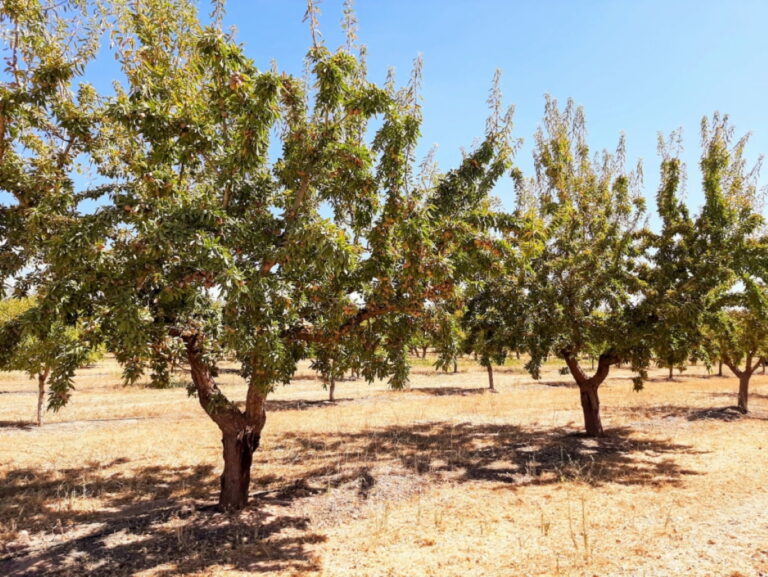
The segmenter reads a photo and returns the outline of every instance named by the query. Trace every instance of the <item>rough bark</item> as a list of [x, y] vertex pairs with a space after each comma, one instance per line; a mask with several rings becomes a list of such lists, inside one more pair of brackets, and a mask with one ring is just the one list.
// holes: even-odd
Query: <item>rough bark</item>
[[492, 363], [488, 362], [486, 369], [487, 368], [489, 383], [489, 388], [491, 391], [495, 391], [494, 381], [494, 377]]
[[597, 369], [591, 377], [587, 376], [581, 367], [575, 354], [568, 351], [561, 351], [561, 355], [564, 359], [574, 379], [579, 387], [581, 404], [583, 412], [586, 435], [593, 437], [601, 436], [604, 432], [600, 416], [600, 405], [598, 391], [600, 384], [607, 378], [612, 364], [616, 364], [618, 360], [613, 354], [601, 354], [598, 359]]
[[583, 412], [586, 434], [591, 437], [603, 436], [604, 432], [600, 416], [600, 405], [598, 393], [598, 386], [580, 387], [580, 399]]
[[50, 370], [46, 368], [44, 371], [38, 374], [38, 389], [37, 412], [37, 418], [36, 422], [37, 426], [42, 426], [44, 407], [45, 387]]
[[737, 365], [728, 358], [722, 360], [736, 376], [739, 380], [739, 388], [737, 398], [737, 404], [738, 408], [742, 413], [747, 414], [748, 410], [749, 383], [752, 375], [757, 369], [763, 360], [759, 357], [753, 365], [752, 360], [754, 356], [754, 351], [747, 355], [745, 369], [741, 370]]
[[225, 510], [236, 510], [244, 508], [248, 502], [251, 468], [254, 451], [259, 447], [260, 435], [266, 420], [265, 406], [266, 396], [264, 388], [256, 386], [252, 382], [248, 390], [245, 411], [238, 409], [236, 405], [228, 400], [215, 383], [211, 369], [204, 361], [198, 335], [184, 337], [192, 378], [201, 406], [222, 432], [224, 467], [220, 480], [221, 489], [219, 499], [219, 507]]
[[739, 410], [745, 414], [748, 413], [748, 405], [749, 383], [751, 374], [744, 372], [739, 378], [738, 405]]

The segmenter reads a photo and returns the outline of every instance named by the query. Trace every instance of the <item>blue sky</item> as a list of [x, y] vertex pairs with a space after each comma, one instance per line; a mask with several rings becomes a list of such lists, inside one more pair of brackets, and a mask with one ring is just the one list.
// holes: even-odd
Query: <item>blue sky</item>
[[[516, 105], [515, 135], [526, 140], [516, 162], [530, 174], [532, 136], [542, 116], [545, 92], [563, 102], [570, 97], [585, 108], [592, 150], [615, 147], [620, 131], [626, 134], [630, 162], [642, 157], [645, 175], [645, 191], [651, 210], [658, 181], [657, 134], [682, 127], [685, 145], [684, 159], [689, 168], [688, 203], [695, 208], [701, 204], [698, 167], [700, 119], [716, 110], [729, 114], [738, 134], [751, 131], [753, 135], [748, 152], [751, 159], [768, 150], [768, 38], [768, 1], [642, 1], [554, 0], [535, 2], [492, 0], [356, 0], [360, 41], [367, 45], [371, 79], [383, 81], [390, 66], [396, 69], [399, 81], [406, 82], [415, 56], [423, 55], [423, 132], [421, 154], [438, 144], [438, 159], [443, 170], [456, 165], [461, 145], [467, 147], [483, 133], [488, 91], [495, 69], [503, 71], [502, 89], [507, 103]], [[238, 29], [237, 37], [260, 68], [268, 68], [273, 58], [280, 68], [300, 75], [310, 38], [307, 25], [302, 22], [305, 0], [229, 0], [225, 23]], [[344, 43], [340, 25], [342, 0], [321, 1], [321, 32], [331, 49]], [[496, 190], [506, 206], [512, 207], [512, 185], [508, 178]], [[107, 74], [108, 65], [99, 63], [92, 73]]]

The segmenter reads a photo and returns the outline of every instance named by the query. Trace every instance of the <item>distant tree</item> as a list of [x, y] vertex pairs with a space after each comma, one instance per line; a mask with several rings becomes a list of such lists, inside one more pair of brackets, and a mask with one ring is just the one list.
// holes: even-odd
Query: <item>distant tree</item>
[[[534, 156], [536, 177], [524, 187], [518, 209], [522, 222], [521, 237], [541, 238], [537, 253], [530, 258], [529, 275], [525, 282], [530, 330], [527, 347], [531, 357], [527, 367], [536, 378], [548, 354], [556, 354], [564, 360], [579, 388], [587, 435], [603, 435], [598, 390], [613, 365], [627, 361], [638, 374], [634, 384], [639, 388], [650, 360], [650, 349], [647, 343], [647, 323], [638, 304], [643, 298], [637, 269], [642, 255], [638, 234], [644, 211], [644, 198], [638, 193], [639, 174], [624, 169], [624, 142], [622, 138], [615, 154], [604, 153], [593, 157], [587, 143], [584, 115], [570, 100], [562, 111], [555, 100], [547, 98], [543, 128], [537, 134]], [[582, 368], [582, 356], [589, 353], [597, 354], [597, 370], [590, 376]]]
[[660, 184], [656, 199], [658, 214], [661, 220], [661, 231], [657, 234], [649, 234], [648, 242], [650, 251], [645, 303], [654, 319], [652, 337], [652, 348], [658, 366], [668, 368], [671, 381], [674, 369], [685, 370], [687, 363], [700, 346], [704, 311], [704, 297], [709, 285], [696, 278], [698, 262], [694, 244], [696, 225], [681, 197], [681, 188], [685, 178], [685, 168], [678, 156], [681, 149], [680, 133], [673, 133], [666, 143], [660, 136], [658, 149], [661, 157]]
[[329, 392], [329, 401], [334, 402], [336, 399], [335, 394], [337, 382], [347, 374], [359, 374], [363, 360], [367, 356], [364, 350], [359, 350], [357, 345], [361, 344], [346, 337], [326, 343], [317, 343], [313, 348], [311, 367], [319, 373], [324, 387]]
[[59, 397], [60, 391], [67, 391], [73, 388], [73, 377], [76, 370], [99, 359], [101, 353], [93, 345], [93, 339], [84, 339], [80, 331], [74, 326], [58, 321], [48, 324], [42, 319], [33, 299], [7, 299], [0, 302], [0, 370], [15, 370], [27, 372], [30, 378], [37, 380], [38, 390], [36, 421], [38, 426], [42, 426], [46, 385], [50, 379], [52, 388], [48, 406], [55, 411], [61, 408], [66, 401]]
[[524, 344], [528, 316], [524, 310], [525, 302], [524, 287], [510, 278], [488, 278], [481, 284], [477, 293], [469, 299], [462, 321], [465, 337], [462, 344], [464, 352], [475, 354], [479, 362], [488, 372], [489, 390], [495, 390], [493, 365], [503, 365], [511, 352], [520, 350]]
[[706, 349], [720, 358], [739, 379], [738, 407], [745, 413], [748, 409], [748, 390], [750, 379], [766, 354], [767, 309], [766, 304], [766, 276], [768, 272], [768, 244], [762, 214], [762, 191], [756, 186], [761, 160], [750, 168], [744, 155], [749, 136], [736, 139], [727, 117], [717, 114], [702, 120], [702, 152], [701, 165], [705, 203], [696, 224], [695, 247], [697, 264], [695, 278], [707, 288], [703, 306], [706, 314], [706, 335], [709, 341]]
[[753, 284], [736, 299], [726, 299], [736, 306], [721, 309], [710, 317], [707, 327], [707, 336], [716, 343], [723, 361], [739, 380], [737, 403], [738, 409], [744, 413], [748, 413], [749, 384], [752, 376], [768, 355], [768, 292], [765, 287], [760, 287]]

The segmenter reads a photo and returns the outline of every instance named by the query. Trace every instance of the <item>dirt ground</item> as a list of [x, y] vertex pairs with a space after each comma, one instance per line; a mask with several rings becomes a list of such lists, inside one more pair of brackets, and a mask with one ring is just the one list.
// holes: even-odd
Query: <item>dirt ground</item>
[[[768, 376], [754, 376], [748, 417], [723, 408], [735, 404], [736, 378], [708, 376], [703, 367], [693, 367], [670, 383], [659, 369], [641, 393], [633, 393], [628, 370], [615, 370], [600, 391], [607, 436], [596, 440], [582, 437], [578, 392], [552, 363], [538, 383], [513, 364], [496, 371], [497, 395], [487, 391], [484, 370], [465, 360], [458, 374], [436, 373], [423, 363], [415, 368], [411, 391], [388, 391], [384, 383], [340, 382], [332, 405], [314, 374], [304, 366], [290, 386], [279, 388], [271, 398], [267, 426], [253, 466], [252, 504], [240, 514], [224, 514], [214, 510], [221, 460], [219, 432], [183, 387], [164, 390], [121, 386], [119, 368], [109, 359], [81, 373], [71, 404], [39, 428], [29, 424], [35, 412], [35, 384], [20, 374], [0, 374], [0, 575], [113, 576], [237, 575], [384, 576], [767, 576], [768, 567]], [[245, 390], [233, 367], [225, 367], [219, 380], [229, 397], [242, 400]]]

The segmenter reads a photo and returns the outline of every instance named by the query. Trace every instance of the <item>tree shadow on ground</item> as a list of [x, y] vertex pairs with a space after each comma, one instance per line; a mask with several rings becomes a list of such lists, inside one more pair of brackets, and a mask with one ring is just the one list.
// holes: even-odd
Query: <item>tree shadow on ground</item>
[[9, 428], [13, 428], [25, 430], [30, 430], [38, 428], [36, 424], [30, 421], [16, 420], [6, 420], [4, 421], [0, 421], [0, 429]]
[[768, 414], [751, 412], [747, 414], [742, 413], [737, 406], [716, 407], [708, 408], [699, 408], [682, 405], [656, 405], [658, 406], [617, 409], [613, 410], [625, 414], [645, 419], [661, 418], [659, 419], [683, 418], [691, 422], [708, 420], [731, 421], [742, 419], [768, 420]]
[[0, 517], [14, 525], [17, 537], [22, 530], [34, 536], [25, 542], [15, 541], [0, 547], [0, 575], [7, 577], [85, 575], [96, 577], [112, 577], [149, 571], [161, 577], [187, 572], [206, 572], [219, 564], [256, 574], [291, 569], [299, 572], [317, 570], [317, 564], [307, 549], [308, 545], [324, 541], [325, 537], [308, 531], [309, 518], [281, 513], [285, 500], [272, 504], [268, 496], [260, 504], [237, 514], [217, 512], [210, 489], [216, 485], [212, 467], [148, 467], [114, 471], [125, 459], [110, 463], [53, 471], [26, 469], [9, 472], [0, 481]]
[[[716, 398], [726, 398], [737, 399], [737, 392], [713, 392], [715, 393], [710, 393], [709, 397]], [[768, 394], [759, 393], [755, 392], [749, 392], [749, 400], [768, 400]]]
[[[614, 483], [627, 485], [664, 486], [681, 484], [685, 476], [700, 474], [676, 464], [675, 456], [685, 454], [699, 454], [695, 448], [663, 439], [653, 439], [634, 435], [630, 429], [619, 428], [610, 430], [602, 438], [590, 438], [562, 429], [532, 431], [515, 426], [465, 423], [456, 424], [439, 422], [404, 426], [394, 426], [357, 433], [302, 436], [297, 434], [287, 434], [278, 441], [286, 455], [284, 465], [289, 466], [296, 454], [304, 455], [302, 469], [295, 472], [307, 483], [316, 486], [338, 486], [335, 476], [349, 478], [356, 471], [368, 470], [373, 465], [398, 464], [412, 473], [458, 482], [483, 480], [519, 486], [577, 481], [595, 485]], [[309, 467], [311, 472], [302, 474]]]
[[266, 407], [267, 412], [275, 412], [297, 410], [307, 410], [335, 406], [348, 403], [356, 400], [352, 398], [338, 398], [334, 402], [326, 399], [316, 400], [267, 400]]
[[464, 396], [482, 394], [489, 391], [488, 387], [476, 388], [448, 387], [416, 387], [408, 390], [409, 392], [420, 393], [432, 396]]
[[567, 388], [578, 388], [577, 384], [573, 381], [535, 381], [534, 384], [548, 387]]

